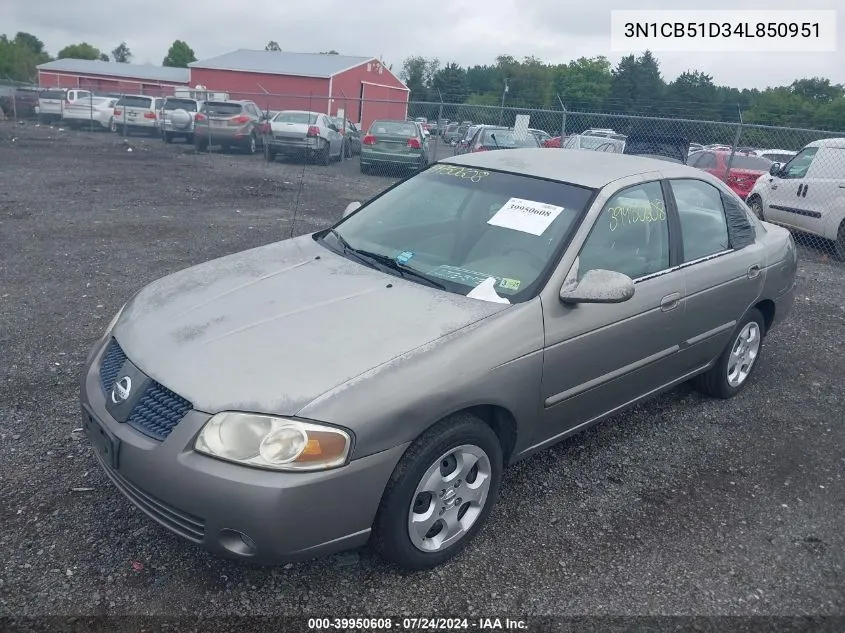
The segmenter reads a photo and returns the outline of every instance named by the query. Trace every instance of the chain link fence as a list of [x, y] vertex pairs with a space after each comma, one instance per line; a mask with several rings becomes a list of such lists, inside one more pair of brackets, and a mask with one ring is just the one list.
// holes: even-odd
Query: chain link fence
[[77, 101], [60, 100], [50, 116], [62, 124], [92, 131], [110, 131], [124, 136], [141, 135], [191, 144], [197, 152], [233, 151], [246, 154], [260, 154], [269, 163], [286, 161], [327, 166], [343, 162], [342, 173], [358, 172], [365, 177], [384, 178], [384, 187], [437, 161], [465, 153], [523, 147], [616, 153], [658, 154], [675, 159], [720, 178], [745, 201], [759, 218], [791, 228], [804, 256], [845, 262], [845, 132], [781, 127], [742, 123], [739, 113], [735, 122], [584, 112], [477, 105], [302, 95], [216, 91], [176, 91], [171, 87], [148, 87], [147, 94], [115, 94], [91, 90]]

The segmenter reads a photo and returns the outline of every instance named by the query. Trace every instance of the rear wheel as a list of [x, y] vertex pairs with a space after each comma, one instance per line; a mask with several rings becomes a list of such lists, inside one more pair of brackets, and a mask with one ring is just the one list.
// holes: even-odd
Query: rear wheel
[[837, 238], [834, 243], [834, 257], [839, 261], [845, 261], [845, 219], [839, 226]]
[[317, 152], [315, 156], [317, 163], [324, 166], [328, 166], [331, 162], [330, 145], [329, 141], [325, 141], [323, 147], [319, 150]]
[[445, 562], [460, 552], [484, 525], [497, 497], [504, 461], [502, 449], [496, 435], [490, 427], [474, 415], [460, 413], [449, 417], [424, 432], [409, 448], [397, 465], [386, 486], [374, 524], [373, 544], [382, 556], [406, 569], [413, 570], [429, 569]]
[[256, 138], [254, 134], [250, 134], [246, 141], [244, 146], [244, 150], [249, 154], [255, 154], [257, 150], [257, 143]]
[[756, 368], [762, 349], [763, 338], [765, 333], [765, 321], [759, 310], [752, 308], [735, 329], [729, 344], [711, 369], [694, 379], [694, 386], [701, 392], [710, 396], [725, 399], [731, 398], [744, 388]]
[[162, 132], [162, 137], [165, 143], [172, 143], [174, 139], [173, 134], [168, 132]]

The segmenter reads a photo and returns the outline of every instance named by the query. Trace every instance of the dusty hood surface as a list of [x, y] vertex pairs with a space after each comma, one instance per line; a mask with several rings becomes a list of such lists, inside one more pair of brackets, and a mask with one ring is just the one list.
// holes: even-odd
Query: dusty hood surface
[[161, 279], [144, 288], [125, 309], [114, 333], [130, 359], [145, 373], [192, 402], [196, 409], [211, 412], [230, 409], [292, 415], [316, 397], [381, 364], [501, 310], [507, 306], [459, 296], [398, 278], [343, 258], [314, 242], [308, 235], [210, 261]]

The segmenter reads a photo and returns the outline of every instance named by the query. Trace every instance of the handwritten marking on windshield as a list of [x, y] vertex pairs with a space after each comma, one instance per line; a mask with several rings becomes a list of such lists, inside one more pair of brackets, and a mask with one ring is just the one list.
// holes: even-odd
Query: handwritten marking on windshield
[[623, 206], [609, 208], [610, 216], [610, 230], [614, 231], [620, 226], [629, 226], [638, 223], [661, 222], [666, 220], [666, 216], [663, 201], [659, 200], [650, 200], [648, 206], [631, 207]]
[[439, 174], [448, 175], [464, 179], [468, 179], [472, 182], [480, 182], [480, 180], [490, 175], [491, 172], [445, 164], [438, 164], [429, 169], [430, 172]]

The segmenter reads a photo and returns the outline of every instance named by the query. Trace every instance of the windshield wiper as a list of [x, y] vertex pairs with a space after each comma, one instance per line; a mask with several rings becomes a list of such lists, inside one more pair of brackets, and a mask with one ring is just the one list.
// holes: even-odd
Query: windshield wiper
[[386, 255], [362, 250], [351, 249], [357, 255], [374, 261], [381, 265], [399, 273], [401, 277], [412, 277], [422, 281], [431, 286], [442, 290], [446, 290], [446, 286], [430, 278], [424, 274], [413, 269], [402, 265], [393, 258]]
[[353, 254], [361, 263], [370, 264], [374, 262], [378, 265], [388, 268], [399, 273], [400, 277], [413, 277], [431, 286], [443, 290], [447, 290], [444, 285], [413, 269], [400, 264], [394, 259], [386, 255], [363, 250], [359, 250], [352, 247], [339, 232], [332, 228], [328, 232], [333, 235], [340, 245], [342, 249], [343, 254]]
[[497, 149], [500, 149], [495, 133], [491, 133], [491, 137], [494, 142]]

